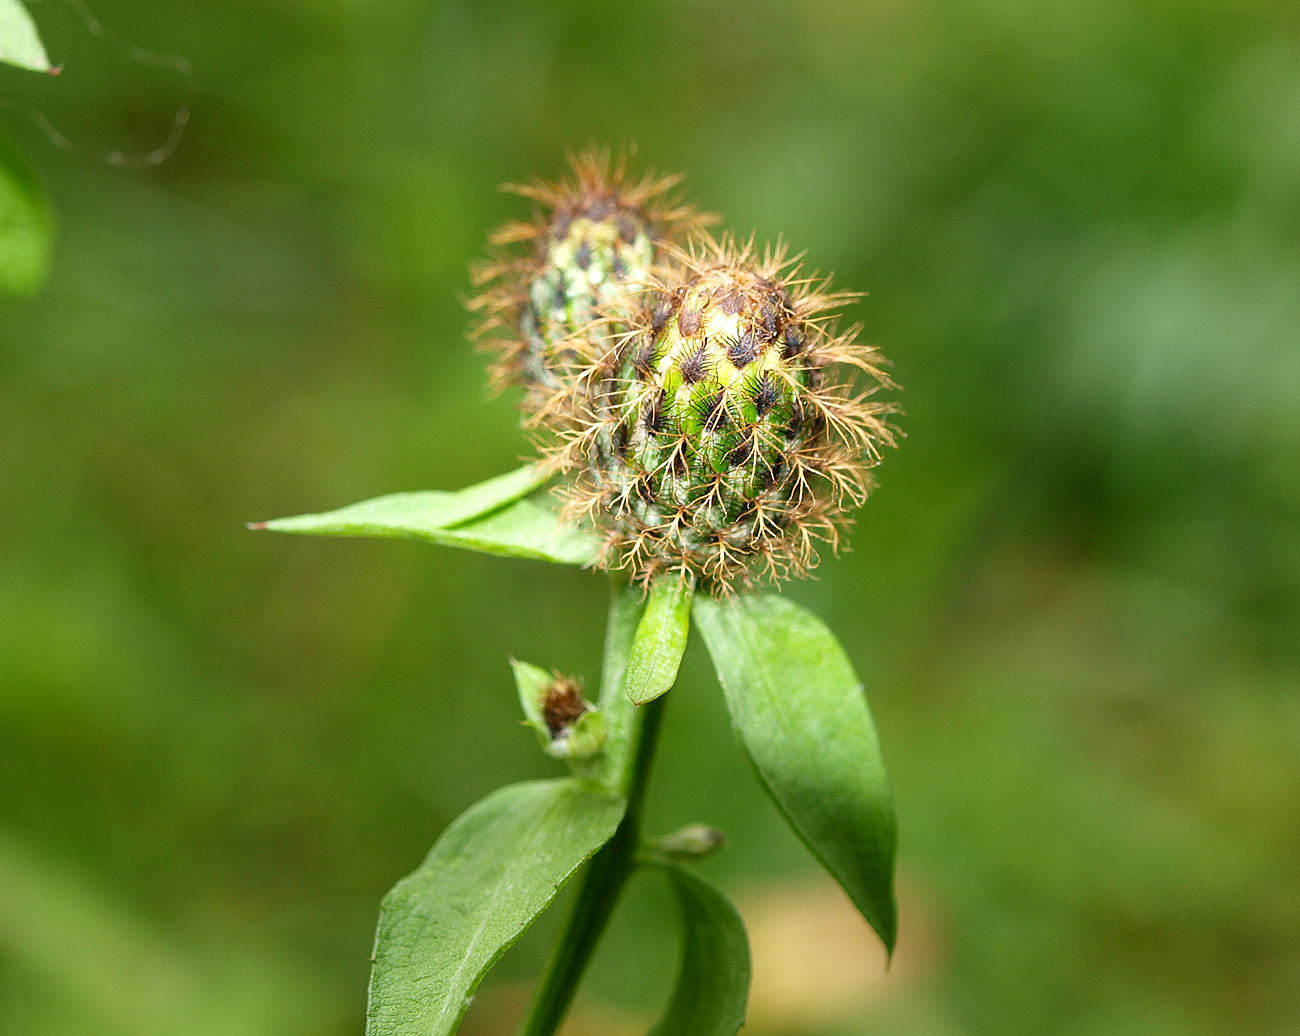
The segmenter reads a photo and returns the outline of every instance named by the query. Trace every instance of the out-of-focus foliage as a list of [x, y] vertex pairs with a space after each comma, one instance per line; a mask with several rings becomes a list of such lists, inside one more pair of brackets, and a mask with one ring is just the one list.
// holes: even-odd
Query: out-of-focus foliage
[[0, 62], [32, 71], [45, 72], [51, 70], [49, 60], [29, 12], [19, 0], [0, 0]]
[[[888, 460], [847, 555], [792, 591], [842, 637], [871, 695], [900, 814], [900, 936], [888, 977], [862, 923], [784, 828], [734, 747], [704, 651], [689, 649], [665, 720], [663, 769], [651, 787], [651, 826], [706, 820], [728, 830], [730, 846], [704, 866], [741, 903], [755, 950], [750, 1033], [1272, 1036], [1300, 1026], [1300, 676], [1300, 27], [1289, 4], [1082, 0], [1059, 3], [412, 3], [158, 5], [125, 0], [98, 13], [125, 37], [190, 58], [201, 83], [188, 133], [173, 160], [147, 173], [113, 170], [56, 151], [12, 108], [0, 114], [57, 210], [61, 235], [49, 283], [33, 300], [0, 304], [0, 1032], [33, 1036], [196, 1032], [328, 1036], [359, 1032], [379, 898], [467, 805], [503, 782], [560, 774], [520, 724], [506, 653], [596, 680], [606, 591], [594, 574], [404, 543], [268, 539], [244, 531], [245, 520], [327, 508], [392, 491], [459, 487], [510, 469], [526, 451], [509, 398], [484, 403], [482, 359], [464, 342], [466, 269], [488, 228], [522, 212], [495, 184], [559, 172], [564, 146], [636, 140], [644, 164], [687, 171], [695, 200], [765, 237], [780, 234], [867, 297], [851, 309], [896, 362], [910, 438]], [[0, 67], [0, 96], [36, 106], [88, 151], [153, 147], [169, 125], [176, 88], [51, 6], [40, 29], [66, 70], [57, 80]], [[598, 959], [573, 1032], [645, 1032], [666, 1004], [676, 964], [668, 891], [640, 882]], [[543, 923], [504, 958], [469, 1011], [467, 1033], [509, 1033], [554, 926]]]
[[0, 295], [26, 295], [35, 291], [47, 276], [50, 262], [51, 228], [46, 205], [25, 164], [9, 142], [0, 133]]
[[735, 1033], [746, 1020], [750, 966], [747, 939], [742, 920], [729, 900], [687, 867], [666, 863], [663, 868], [675, 892], [681, 914], [683, 949], [673, 994], [664, 1016], [651, 1031], [651, 1036], [668, 1036], [673, 1033]]

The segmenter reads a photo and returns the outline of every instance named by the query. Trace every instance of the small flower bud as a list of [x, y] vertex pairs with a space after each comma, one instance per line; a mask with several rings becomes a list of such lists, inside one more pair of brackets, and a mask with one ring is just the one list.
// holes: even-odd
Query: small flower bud
[[567, 180], [506, 188], [534, 201], [539, 208], [532, 222], [507, 224], [491, 237], [495, 257], [473, 269], [474, 281], [484, 290], [469, 305], [482, 316], [475, 335], [487, 337], [497, 355], [491, 374], [495, 386], [517, 384], [525, 388], [523, 407], [526, 417], [568, 403], [572, 378], [585, 367], [584, 350], [617, 332], [635, 297], [651, 279], [665, 245], [678, 240], [702, 219], [695, 211], [668, 198], [681, 177], [648, 175], [637, 182], [630, 179], [623, 159], [613, 163], [607, 153], [592, 150], [570, 157], [572, 176]]
[[697, 823], [688, 825], [657, 839], [652, 843], [655, 850], [674, 859], [697, 860], [712, 855], [726, 844], [726, 834], [718, 828], [703, 824]]
[[602, 750], [605, 738], [604, 717], [583, 696], [581, 682], [574, 677], [548, 671], [526, 662], [511, 660], [517, 688], [527, 724], [533, 728], [543, 749], [551, 756], [578, 762], [590, 759]]

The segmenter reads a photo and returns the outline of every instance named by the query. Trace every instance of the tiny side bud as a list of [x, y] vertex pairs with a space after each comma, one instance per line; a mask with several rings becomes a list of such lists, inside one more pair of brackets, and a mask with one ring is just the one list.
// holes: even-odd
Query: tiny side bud
[[662, 836], [654, 842], [654, 847], [658, 852], [676, 859], [700, 859], [713, 854], [725, 845], [726, 836], [720, 829], [707, 825], [698, 823], [689, 825], [669, 834]]

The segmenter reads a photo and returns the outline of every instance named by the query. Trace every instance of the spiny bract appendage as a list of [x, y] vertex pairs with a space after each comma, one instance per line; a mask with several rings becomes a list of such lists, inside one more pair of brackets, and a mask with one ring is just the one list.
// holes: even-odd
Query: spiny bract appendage
[[[827, 282], [801, 276], [779, 249], [759, 259], [752, 248], [725, 237], [720, 243], [708, 240], [680, 261], [679, 273], [642, 297], [629, 329], [584, 375], [586, 411], [579, 427], [567, 433], [566, 460], [580, 471], [568, 490], [569, 515], [591, 517], [606, 532], [605, 567], [630, 569], [633, 579], [644, 582], [661, 572], [674, 572], [723, 592], [804, 573], [816, 563], [818, 541], [836, 545], [850, 508], [865, 500], [882, 445], [894, 445], [894, 430], [883, 420], [896, 406], [869, 398], [881, 387], [893, 387], [876, 350], [855, 343], [858, 327], [837, 335], [832, 311], [849, 295], [827, 292]], [[853, 386], [854, 369], [867, 377], [865, 387]]]
[[538, 209], [532, 221], [506, 224], [490, 237], [494, 256], [471, 272], [482, 293], [470, 301], [470, 309], [482, 315], [474, 336], [485, 338], [496, 357], [491, 370], [493, 386], [520, 385], [526, 389], [522, 408], [527, 418], [562, 404], [572, 393], [571, 379], [581, 369], [574, 343], [617, 333], [634, 297], [651, 281], [665, 246], [681, 240], [690, 229], [703, 223], [700, 214], [669, 196], [682, 177], [647, 175], [636, 181], [628, 176], [625, 159], [612, 160], [608, 153], [592, 149], [569, 157], [571, 172], [569, 179], [504, 188], [534, 201]]

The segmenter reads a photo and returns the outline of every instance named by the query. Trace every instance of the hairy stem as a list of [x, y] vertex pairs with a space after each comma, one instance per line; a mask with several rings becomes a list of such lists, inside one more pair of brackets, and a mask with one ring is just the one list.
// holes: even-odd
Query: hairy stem
[[639, 592], [616, 588], [610, 616], [600, 707], [606, 712], [610, 737], [606, 750], [609, 763], [603, 774], [607, 784], [626, 795], [627, 811], [613, 837], [590, 861], [582, 877], [573, 909], [557, 940], [556, 949], [539, 986], [519, 1036], [553, 1036], [572, 1003], [576, 990], [625, 884], [636, 867], [635, 858], [641, 839], [642, 810], [662, 719], [665, 696], [640, 708], [632, 706], [621, 688], [628, 648], [640, 614]]

